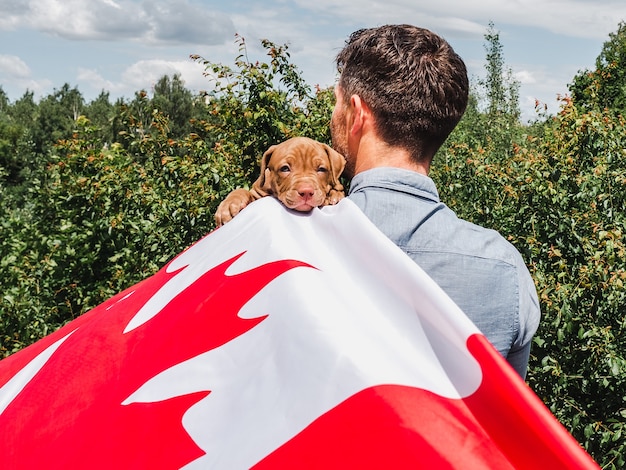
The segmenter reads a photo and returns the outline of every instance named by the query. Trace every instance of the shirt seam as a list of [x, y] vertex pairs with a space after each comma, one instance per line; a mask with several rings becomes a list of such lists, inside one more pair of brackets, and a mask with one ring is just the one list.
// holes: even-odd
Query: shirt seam
[[406, 254], [413, 253], [420, 254], [418, 253], [438, 254], [452, 254], [465, 256], [469, 258], [473, 258], [483, 260], [489, 260], [498, 261], [503, 263], [517, 270], [517, 263], [498, 257], [480, 256], [473, 253], [467, 253], [457, 250], [434, 249], [420, 248], [413, 248], [406, 245], [398, 245]]

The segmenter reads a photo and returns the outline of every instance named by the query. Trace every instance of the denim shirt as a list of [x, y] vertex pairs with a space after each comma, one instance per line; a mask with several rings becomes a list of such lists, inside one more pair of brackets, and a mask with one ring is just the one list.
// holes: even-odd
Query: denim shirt
[[434, 182], [427, 176], [407, 170], [385, 167], [372, 169], [358, 174], [352, 179], [348, 196], [382, 232], [412, 258], [457, 304], [520, 375], [525, 378], [532, 339], [540, 320], [540, 309], [535, 287], [527, 267], [516, 248], [494, 230], [486, 229], [458, 218], [455, 213], [440, 201]]

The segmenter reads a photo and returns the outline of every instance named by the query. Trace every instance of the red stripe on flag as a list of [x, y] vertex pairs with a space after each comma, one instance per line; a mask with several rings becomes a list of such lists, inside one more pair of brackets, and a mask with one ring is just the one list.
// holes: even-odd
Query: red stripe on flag
[[498, 448], [476, 422], [462, 400], [451, 400], [421, 389], [396, 385], [384, 385], [367, 389], [353, 396], [318, 419], [290, 441], [265, 458], [255, 466], [255, 470], [283, 468], [314, 469], [441, 469], [505, 469], [513, 468]]
[[402, 469], [502, 469], [533, 470], [544, 468], [553, 470], [600, 469], [597, 465], [553, 416], [545, 406], [482, 335], [473, 335], [468, 340], [468, 348], [484, 369], [483, 382], [475, 393], [462, 400], [448, 399], [421, 389], [396, 385], [375, 386], [358, 393], [320, 417], [295, 437], [257, 464], [255, 470], [294, 467], [305, 469], [385, 468]]
[[551, 413], [539, 398], [513, 370], [483, 335], [474, 335], [468, 338], [468, 349], [481, 365], [483, 372], [483, 380], [479, 389], [464, 400], [472, 412], [516, 468], [534, 470], [538, 468], [552, 469], [599, 469], [599, 467]]

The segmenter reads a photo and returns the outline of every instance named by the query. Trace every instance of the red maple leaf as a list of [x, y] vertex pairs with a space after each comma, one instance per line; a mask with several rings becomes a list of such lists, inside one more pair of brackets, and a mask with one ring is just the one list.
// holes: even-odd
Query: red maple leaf
[[0, 369], [0, 385], [4, 384], [48, 346], [73, 331], [46, 363], [0, 415], [0, 452], [3, 468], [20, 469], [70, 469], [179, 468], [204, 454], [193, 441], [181, 425], [182, 414], [191, 406], [209, 394], [208, 390], [153, 403], [120, 404], [131, 394], [150, 379], [166, 369], [226, 343], [250, 330], [265, 318], [243, 319], [237, 315], [242, 306], [271, 281], [292, 268], [310, 265], [292, 260], [275, 261], [233, 276], [224, 273], [243, 253], [210, 270], [173, 299], [153, 318], [127, 333], [122, 333], [130, 320], [159, 289], [184, 269], [169, 274], [166, 267], [150, 278], [111, 299], [38, 343], [2, 361]]

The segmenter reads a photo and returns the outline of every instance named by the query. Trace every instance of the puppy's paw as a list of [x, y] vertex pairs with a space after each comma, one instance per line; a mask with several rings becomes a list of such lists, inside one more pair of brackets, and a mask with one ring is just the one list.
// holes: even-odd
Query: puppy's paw
[[339, 201], [345, 197], [344, 191], [334, 190], [336, 189], [331, 189], [328, 193], [324, 205], [334, 205], [338, 203]]
[[252, 201], [255, 200], [251, 196], [249, 191], [244, 189], [236, 189], [229, 194], [219, 205], [215, 214], [216, 227], [220, 227], [231, 220]]

